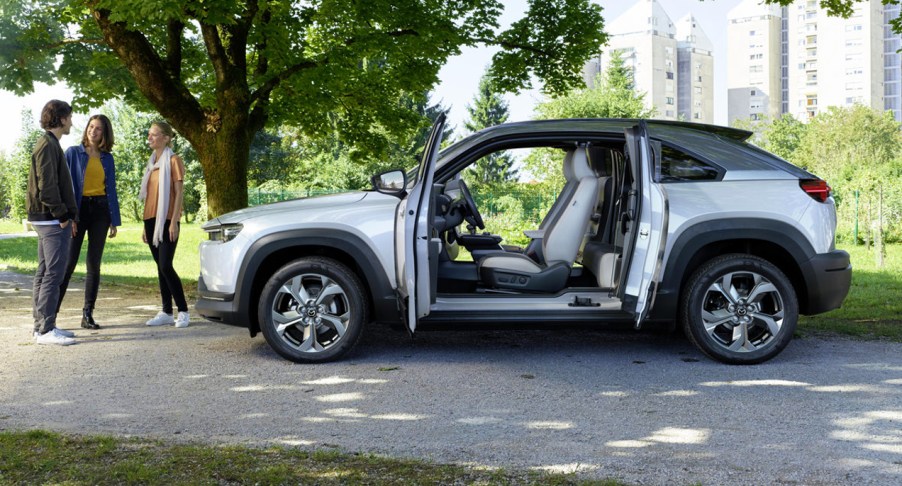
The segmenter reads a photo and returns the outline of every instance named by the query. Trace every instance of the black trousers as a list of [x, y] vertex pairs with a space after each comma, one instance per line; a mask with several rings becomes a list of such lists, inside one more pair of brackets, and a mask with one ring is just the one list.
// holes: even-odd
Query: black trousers
[[60, 286], [60, 292], [57, 312], [60, 308], [72, 275], [79, 260], [85, 235], [89, 236], [86, 260], [86, 274], [83, 310], [93, 311], [99, 290], [101, 262], [107, 236], [111, 222], [107, 196], [103, 196], [88, 196], [82, 197], [76, 234], [72, 241], [69, 251], [66, 269], [63, 280]]
[[[144, 220], [145, 232], [149, 246], [158, 270], [158, 277], [162, 300], [162, 311], [168, 314], [173, 314], [173, 298], [179, 312], [187, 312], [188, 308], [181, 281], [173, 266], [174, 253], [177, 247], [177, 241], [171, 241], [169, 235], [169, 228], [172, 221], [166, 219], [163, 229], [162, 240], [158, 247], [152, 243], [156, 218]], [[175, 224], [179, 224], [176, 220]]]

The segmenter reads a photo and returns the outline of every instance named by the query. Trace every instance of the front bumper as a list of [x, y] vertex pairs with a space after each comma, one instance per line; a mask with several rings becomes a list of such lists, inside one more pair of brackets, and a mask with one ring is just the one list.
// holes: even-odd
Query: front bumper
[[817, 255], [801, 266], [807, 289], [807, 305], [803, 305], [801, 313], [807, 315], [813, 315], [839, 308], [850, 290], [852, 271], [849, 254], [842, 250], [835, 250], [828, 253]]
[[217, 292], [211, 291], [207, 289], [202, 276], [198, 277], [198, 297], [194, 310], [206, 319], [211, 321], [241, 327], [249, 327], [248, 319], [240, 312], [234, 294]]

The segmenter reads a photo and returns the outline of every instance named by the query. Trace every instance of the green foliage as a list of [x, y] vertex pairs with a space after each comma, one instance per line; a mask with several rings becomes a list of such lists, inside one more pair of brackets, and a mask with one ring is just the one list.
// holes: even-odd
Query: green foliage
[[27, 217], [25, 205], [26, 201], [28, 175], [30, 167], [33, 148], [39, 138], [44, 132], [38, 128], [30, 110], [23, 110], [21, 115], [22, 123], [22, 131], [15, 144], [12, 154], [0, 154], [0, 217], [7, 217], [18, 221]]
[[[270, 179], [256, 182], [256, 190], [301, 190], [314, 192], [361, 189], [370, 187], [370, 178], [373, 174], [392, 168], [409, 169], [419, 163], [420, 152], [431, 129], [431, 125], [440, 113], [447, 113], [447, 109], [438, 104], [430, 105], [428, 92], [416, 96], [408, 95], [401, 100], [405, 108], [417, 113], [421, 121], [413, 132], [405, 137], [398, 137], [387, 146], [388, 155], [380, 156], [381, 152], [347, 144], [342, 141], [338, 127], [345, 121], [333, 116], [335, 128], [331, 137], [311, 137], [296, 129], [284, 127], [280, 135], [279, 158], [276, 163], [268, 165]], [[446, 125], [443, 140], [450, 140], [453, 135], [453, 128]]]
[[[499, 92], [495, 91], [491, 78], [486, 74], [480, 80], [478, 92], [471, 105], [466, 106], [471, 119], [465, 123], [465, 127], [471, 132], [476, 132], [485, 128], [501, 124], [507, 121], [509, 116], [508, 105]], [[496, 184], [515, 180], [517, 176], [517, 170], [513, 168], [515, 160], [506, 150], [500, 152], [493, 152], [477, 161], [470, 169], [472, 176], [468, 176], [468, 180], [472, 180], [474, 184]]]
[[777, 118], [762, 117], [757, 120], [737, 119], [732, 122], [732, 127], [754, 132], [748, 141], [788, 161], [793, 161], [806, 131], [808, 125], [798, 120], [790, 114], [784, 114]]
[[902, 237], [902, 148], [902, 136], [899, 123], [894, 120], [891, 112], [882, 113], [861, 105], [846, 108], [831, 107], [811, 120], [800, 139], [798, 150], [791, 155], [789, 160], [823, 178], [833, 187], [837, 206], [839, 235], [847, 239], [851, 234], [855, 219], [855, 191], [859, 191], [860, 197], [858, 218], [863, 232], [877, 219], [879, 192], [883, 190], [883, 218], [887, 241], [899, 241]]

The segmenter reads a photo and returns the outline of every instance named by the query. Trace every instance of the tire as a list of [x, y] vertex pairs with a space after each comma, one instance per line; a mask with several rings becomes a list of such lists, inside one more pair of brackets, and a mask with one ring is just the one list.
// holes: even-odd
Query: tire
[[368, 302], [360, 280], [347, 266], [333, 259], [321, 257], [305, 257], [286, 264], [269, 279], [263, 289], [258, 309], [258, 318], [266, 341], [282, 357], [298, 363], [319, 363], [339, 359], [356, 345], [368, 320]]
[[759, 257], [743, 254], [728, 254], [710, 260], [697, 269], [689, 280], [681, 301], [680, 317], [684, 332], [696, 347], [713, 359], [731, 364], [755, 364], [769, 360], [781, 352], [792, 339], [798, 320], [798, 303], [795, 291], [790, 281], [776, 266]]

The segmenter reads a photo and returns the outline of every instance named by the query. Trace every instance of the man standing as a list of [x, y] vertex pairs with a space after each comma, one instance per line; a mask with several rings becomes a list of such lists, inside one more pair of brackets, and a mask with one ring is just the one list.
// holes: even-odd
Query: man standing
[[59, 141], [62, 136], [70, 133], [72, 109], [68, 103], [52, 99], [43, 107], [40, 123], [45, 132], [34, 147], [28, 180], [26, 207], [28, 218], [38, 235], [38, 265], [33, 282], [33, 301], [34, 335], [37, 344], [71, 345], [75, 343], [73, 332], [56, 328], [57, 307], [61, 283], [64, 276], [70, 246], [76, 223], [77, 207], [70, 173]]

